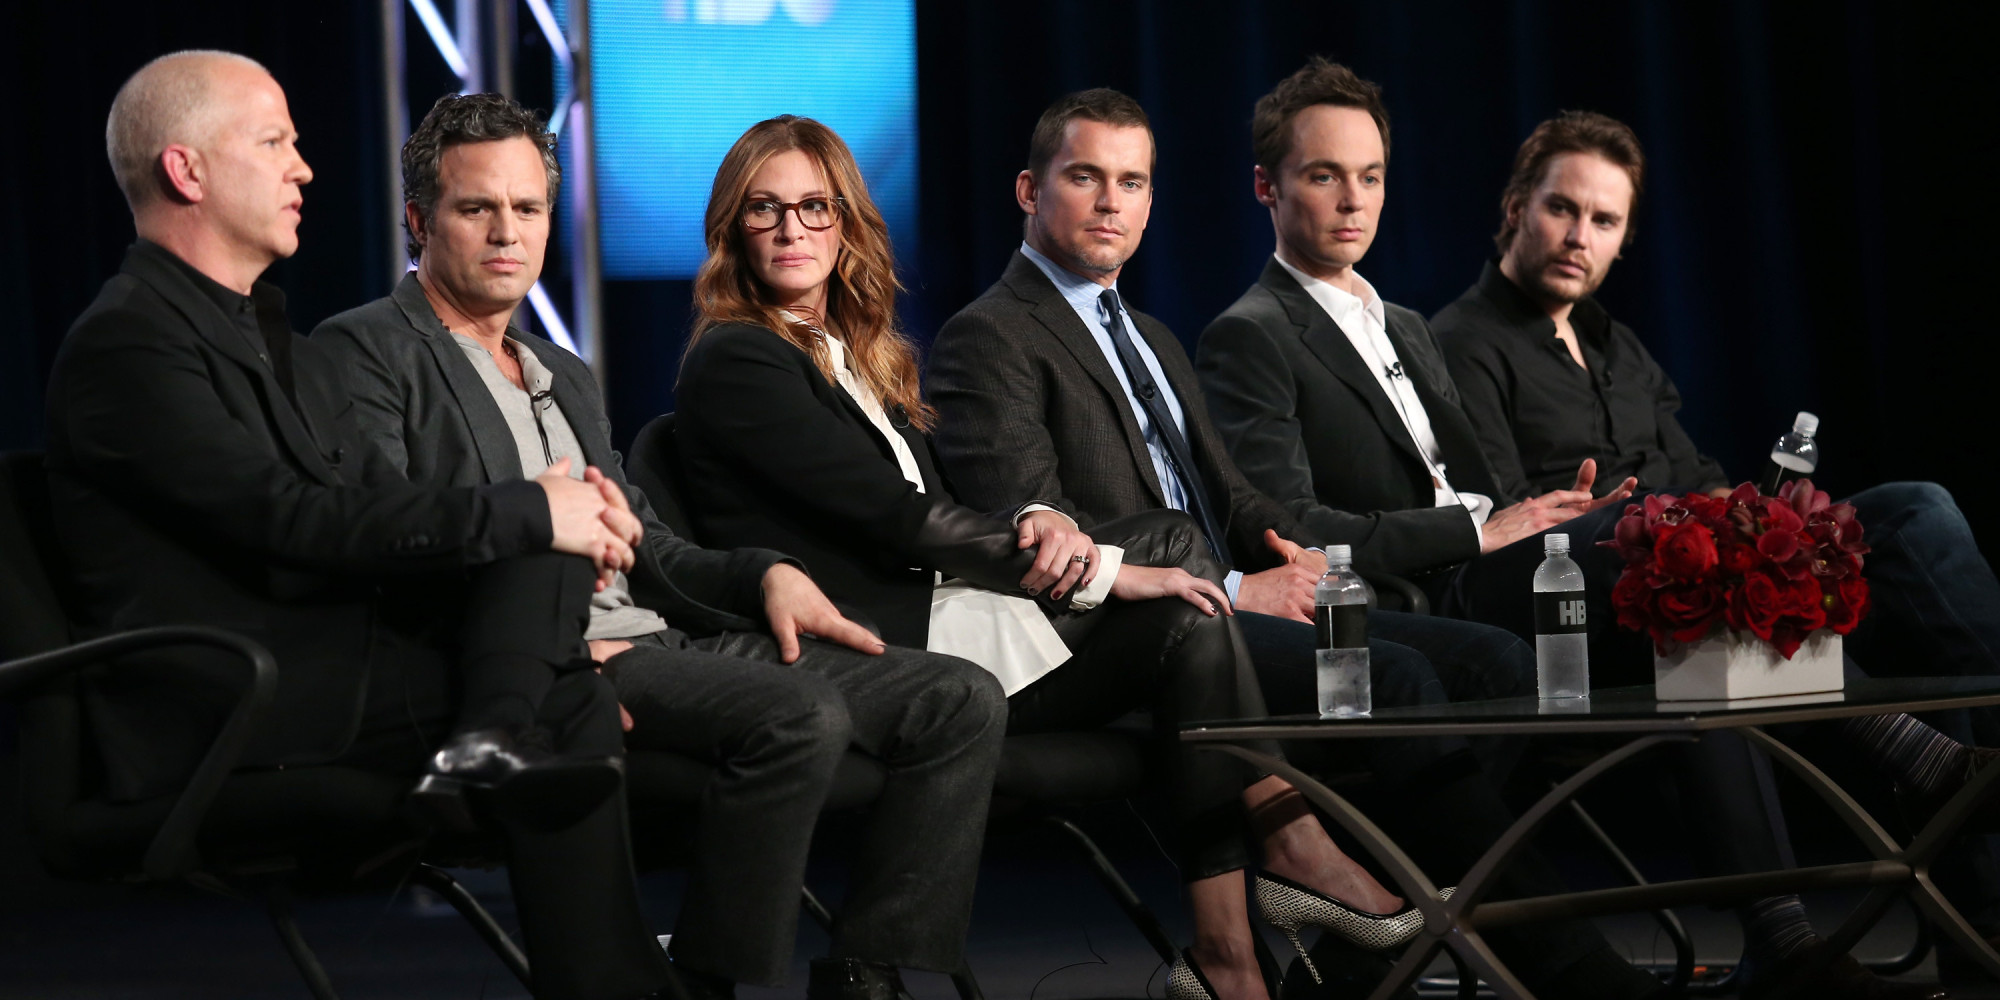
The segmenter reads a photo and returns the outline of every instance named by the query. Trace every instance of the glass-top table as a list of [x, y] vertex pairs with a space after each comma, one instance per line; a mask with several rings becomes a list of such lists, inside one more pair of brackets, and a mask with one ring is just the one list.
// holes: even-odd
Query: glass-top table
[[[1424, 929], [1371, 996], [1384, 1000], [1414, 980], [1442, 948], [1504, 998], [1533, 996], [1485, 943], [1479, 931], [1538, 921], [1746, 900], [1813, 889], [1861, 886], [1868, 894], [1797, 976], [1807, 978], [1853, 947], [1899, 896], [1907, 895], [1939, 930], [1999, 977], [2000, 955], [1973, 929], [1930, 881], [1929, 866], [1989, 793], [2000, 791], [2000, 763], [1985, 768], [1943, 806], [1908, 845], [1899, 845], [1846, 791], [1763, 727], [1857, 717], [2000, 705], [2000, 677], [1854, 679], [1838, 692], [1712, 702], [1658, 701], [1651, 685], [1598, 690], [1588, 699], [1546, 702], [1532, 697], [1379, 708], [1367, 717], [1327, 719], [1306, 715], [1194, 722], [1183, 727], [1179, 738], [1202, 749], [1234, 755], [1289, 781], [1368, 850], [1425, 918]], [[1495, 877], [1560, 807], [1598, 777], [1657, 744], [1695, 740], [1714, 730], [1736, 730], [1815, 791], [1860, 840], [1874, 860], [1609, 888], [1522, 899], [1483, 901]], [[1450, 899], [1439, 901], [1437, 885], [1368, 817], [1313, 777], [1249, 744], [1266, 741], [1506, 734], [1623, 734], [1631, 738], [1556, 786], [1519, 817], [1464, 875]]]
[[1287, 715], [1245, 720], [1191, 722], [1182, 728], [1181, 739], [1188, 741], [1229, 741], [1247, 739], [1315, 739], [1483, 734], [1696, 732], [1884, 714], [1912, 713], [2000, 704], [2000, 677], [1943, 677], [1851, 680], [1843, 691], [1723, 701], [1663, 701], [1655, 698], [1653, 685], [1600, 689], [1589, 698], [1548, 701], [1530, 697], [1378, 708], [1367, 717], [1324, 719], [1311, 715]]

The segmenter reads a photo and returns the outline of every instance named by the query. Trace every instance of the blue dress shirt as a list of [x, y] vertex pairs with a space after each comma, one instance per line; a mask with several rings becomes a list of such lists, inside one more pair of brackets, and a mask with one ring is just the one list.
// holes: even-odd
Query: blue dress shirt
[[[1184, 512], [1188, 510], [1186, 486], [1173, 470], [1168, 451], [1146, 409], [1133, 394], [1130, 380], [1118, 355], [1107, 326], [1109, 319], [1099, 298], [1106, 286], [1066, 270], [1025, 242], [1019, 250], [1047, 276], [1081, 320], [1126, 394], [1126, 402], [1141, 432], [1168, 506]], [[1129, 310], [1118, 319], [1124, 323], [1127, 334], [1152, 375], [1184, 439], [1188, 437], [1183, 406], [1166, 377], [1158, 357], [1130, 319]], [[1232, 569], [1225, 579], [1226, 590], [1233, 603], [1243, 574]], [[1117, 290], [1115, 279], [1110, 288]]]

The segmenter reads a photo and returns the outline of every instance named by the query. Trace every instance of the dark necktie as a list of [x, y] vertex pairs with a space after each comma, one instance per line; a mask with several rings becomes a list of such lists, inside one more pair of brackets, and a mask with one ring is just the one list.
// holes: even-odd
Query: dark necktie
[[1170, 465], [1179, 478], [1191, 514], [1203, 530], [1217, 559], [1226, 567], [1232, 565], [1221, 526], [1214, 516], [1211, 499], [1188, 445], [1148, 367], [1127, 332], [1121, 316], [1121, 303], [1116, 291], [1108, 288], [1100, 294], [1100, 302], [1109, 316], [1107, 329], [1135, 396], [1144, 408], [1157, 434], [1166, 447]]

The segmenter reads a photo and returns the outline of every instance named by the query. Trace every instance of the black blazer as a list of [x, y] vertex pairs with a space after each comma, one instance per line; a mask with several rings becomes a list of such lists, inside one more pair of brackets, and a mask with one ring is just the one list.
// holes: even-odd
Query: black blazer
[[[1001, 279], [942, 326], [931, 350], [928, 374], [929, 396], [942, 415], [935, 437], [940, 461], [969, 504], [992, 510], [1018, 506], [1035, 497], [1047, 497], [1086, 528], [1167, 505], [1129, 401], [1107, 358], [1054, 284], [1018, 250]], [[1239, 570], [1256, 571], [1278, 564], [1261, 536], [1267, 528], [1303, 545], [1320, 545], [1325, 540], [1257, 489], [1238, 470], [1208, 414], [1186, 352], [1169, 329], [1150, 316], [1131, 309], [1133, 322], [1159, 359], [1167, 381], [1180, 400], [1189, 440]]]
[[923, 474], [924, 493], [905, 480], [889, 446], [851, 397], [824, 377], [805, 352], [767, 328], [733, 323], [704, 332], [683, 361], [677, 395], [676, 439], [684, 465], [683, 499], [695, 531], [707, 543], [724, 546], [762, 545], [798, 556], [827, 595], [860, 609], [892, 644], [925, 648], [935, 570], [1015, 595], [1034, 554], [1017, 548], [1012, 518], [1021, 503], [987, 515], [955, 503], [934, 462], [927, 438], [904, 420], [899, 427]]
[[[524, 474], [512, 433], [475, 367], [430, 306], [414, 273], [405, 277], [391, 295], [330, 318], [315, 329], [312, 340], [334, 361], [354, 406], [354, 424], [393, 478], [433, 486], [470, 486], [521, 480]], [[579, 358], [551, 342], [510, 329], [509, 334], [528, 347], [552, 374], [554, 401], [575, 432], [587, 463], [596, 466], [621, 487], [647, 532], [629, 578], [635, 600], [663, 615], [673, 626], [695, 634], [764, 628], [761, 584], [764, 573], [784, 556], [764, 549], [706, 550], [678, 536], [656, 517], [644, 493], [626, 482], [622, 462], [610, 441], [610, 428], [595, 378]]]
[[[1434, 491], [1426, 464], [1391, 399], [1342, 330], [1274, 258], [1253, 286], [1203, 331], [1195, 364], [1212, 414], [1238, 465], [1254, 485], [1279, 501], [1326, 542], [1352, 545], [1360, 569], [1415, 576], [1479, 555], [1477, 531], [1461, 508], [1434, 506]], [[1490, 496], [1501, 506], [1512, 501], [1499, 493], [1432, 334], [1419, 313], [1385, 303], [1386, 332], [1431, 421], [1453, 487]]]
[[[287, 398], [268, 361], [178, 259], [142, 240], [71, 329], [57, 355], [50, 382], [48, 464], [56, 525], [78, 592], [81, 631], [93, 635], [166, 624], [208, 624], [239, 631], [271, 648], [280, 669], [276, 705], [244, 757], [248, 765], [316, 763], [346, 749], [360, 723], [378, 622], [373, 582], [385, 576], [442, 572], [549, 547], [552, 532], [542, 491], [531, 483], [445, 489], [356, 485], [364, 451], [346, 423], [348, 406], [315, 344], [292, 336], [296, 406]], [[210, 741], [246, 676], [243, 664], [219, 652], [184, 650], [135, 656], [128, 668], [93, 677], [85, 690], [111, 796], [130, 800], [176, 789]]]

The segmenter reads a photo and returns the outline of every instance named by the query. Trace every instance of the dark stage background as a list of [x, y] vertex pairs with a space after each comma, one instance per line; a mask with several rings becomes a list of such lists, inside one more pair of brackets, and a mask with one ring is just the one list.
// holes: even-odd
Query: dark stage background
[[[1272, 242], [1266, 214], [1249, 196], [1248, 115], [1253, 100], [1315, 51], [1347, 63], [1386, 88], [1394, 132], [1388, 209], [1364, 272], [1387, 298], [1430, 313], [1460, 294], [1490, 251], [1498, 194], [1515, 148], [1533, 124], [1562, 108], [1598, 109], [1634, 124], [1653, 159], [1637, 241], [1601, 295], [1640, 335], [1684, 389], [1688, 429], [1741, 478], [1801, 407], [1822, 414], [1826, 484], [1841, 491], [1896, 477], [1934, 479], [1951, 487], [1989, 547], [2000, 530], [1987, 412], [1995, 196], [1990, 180], [1996, 89], [1972, 5], [1633, 3], [1136, 3], [983, 1], [918, 5], [921, 170], [921, 249], [905, 259], [908, 322], [920, 340], [996, 277], [1020, 235], [1011, 186], [1038, 111], [1061, 91], [1106, 84], [1132, 92], [1153, 114], [1161, 152], [1154, 222], [1123, 284], [1136, 305], [1163, 318], [1188, 342], [1254, 278]], [[300, 255], [274, 268], [300, 329], [388, 290], [387, 234], [398, 210], [383, 203], [375, 4], [224, 0], [174, 5], [86, 1], [15, 4], [0, 49], [0, 91], [12, 97], [15, 124], [0, 178], [0, 448], [39, 446], [43, 380], [63, 330], [115, 267], [132, 232], [103, 155], [103, 117], [117, 85], [148, 57], [183, 47], [227, 47], [264, 61], [287, 88], [316, 181], [308, 188]], [[686, 283], [612, 283], [605, 291], [612, 410], [620, 441], [672, 403], [672, 379], [688, 316]], [[418, 115], [448, 85], [411, 20], [411, 98]], [[523, 99], [547, 107], [546, 54], [524, 56]]]

